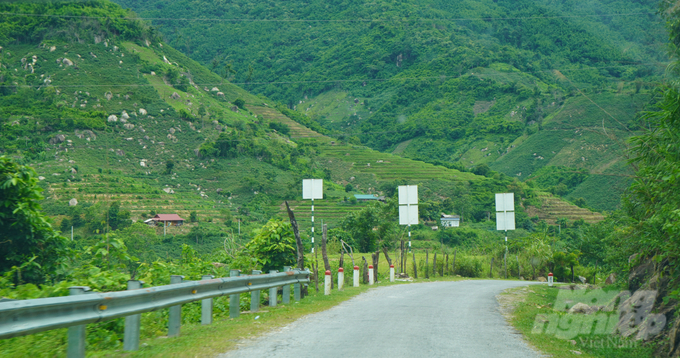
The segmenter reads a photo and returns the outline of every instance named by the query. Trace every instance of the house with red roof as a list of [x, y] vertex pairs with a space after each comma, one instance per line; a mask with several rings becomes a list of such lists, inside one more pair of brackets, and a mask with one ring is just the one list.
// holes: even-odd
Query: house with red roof
[[157, 224], [155, 225], [162, 224], [165, 226], [182, 226], [185, 220], [176, 214], [158, 214], [145, 222], [154, 222]]

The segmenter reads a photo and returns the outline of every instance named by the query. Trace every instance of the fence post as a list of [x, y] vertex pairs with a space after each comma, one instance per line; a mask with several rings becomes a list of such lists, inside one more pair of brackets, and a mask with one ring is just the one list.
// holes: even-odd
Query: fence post
[[353, 286], [354, 287], [359, 287], [359, 277], [360, 275], [358, 266], [354, 266]]
[[369, 285], [373, 285], [374, 283], [374, 270], [373, 265], [369, 265]]
[[332, 278], [330, 269], [325, 271], [324, 290], [324, 294], [326, 295], [330, 295], [331, 291], [331, 282]]
[[[284, 285], [282, 291], [282, 304], [289, 304], [290, 302], [290, 285]], [[283, 270], [286, 272], [291, 271], [291, 267], [289, 266], [284, 266]]]
[[[68, 335], [67, 358], [85, 358], [86, 330], [86, 325], [80, 325], [76, 326], [68, 327]], [[90, 291], [90, 288], [86, 286], [73, 286], [69, 288], [69, 295], [80, 295]]]
[[[208, 325], [212, 324], [213, 302], [213, 298], [203, 299], [201, 305], [201, 321], [202, 325]], [[209, 280], [214, 279], [214, 275], [203, 275], [201, 280]]]
[[301, 285], [300, 283], [296, 283], [295, 285], [294, 283], [294, 299], [297, 303], [298, 302], [301, 300]]
[[342, 289], [344, 285], [344, 270], [341, 266], [338, 270], [338, 290], [342, 290]]
[[[278, 287], [273, 287], [269, 289], [269, 306], [272, 307], [276, 307], [277, 303], [277, 297]], [[278, 273], [278, 270], [270, 270], [269, 273], [272, 274]]]
[[[259, 310], [260, 298], [260, 290], [254, 290], [256, 291], [251, 291], [251, 304], [250, 311], [252, 312], [256, 312]], [[258, 275], [262, 273], [262, 271], [258, 270], [253, 270], [251, 275]]]
[[[123, 351], [135, 351], [139, 349], [140, 329], [141, 318], [141, 314], [136, 314], [125, 317], [124, 338], [124, 344]], [[127, 284], [127, 289], [132, 290], [142, 288], [144, 282], [137, 280], [129, 280]]]
[[[181, 322], [181, 305], [177, 305], [169, 308], [168, 334], [168, 338], [169, 337], [179, 336], [180, 332]], [[184, 276], [180, 275], [171, 275], [170, 283], [175, 284], [182, 283]]]
[[[229, 307], [229, 314], [230, 318], [238, 318], [240, 314], [240, 294], [232, 294], [231, 296], [230, 294]], [[231, 271], [230, 269], [230, 277], [237, 277], [239, 276], [241, 271], [236, 269], [232, 269]]]
[[394, 282], [395, 280], [395, 270], [394, 265], [390, 265], [390, 273], [389, 271], [390, 278], [390, 282]]

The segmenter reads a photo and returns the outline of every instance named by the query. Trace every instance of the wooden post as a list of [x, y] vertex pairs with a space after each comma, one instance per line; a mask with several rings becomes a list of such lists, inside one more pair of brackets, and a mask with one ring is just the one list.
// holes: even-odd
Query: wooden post
[[416, 279], [418, 278], [417, 273], [417, 268], [415, 256], [415, 251], [412, 251], [413, 257], [413, 262], [414, 278]]
[[491, 261], [490, 268], [490, 272], [489, 277], [493, 277], [492, 271], [493, 269], [493, 263], [494, 259], [492, 256]]
[[[294, 216], [294, 212], [291, 210], [287, 201], [285, 201], [286, 208], [293, 231], [296, 242], [297, 266], [299, 270], [305, 270], [304, 257], [304, 247], [301, 240], [299, 232], [299, 228], [296, 220]], [[304, 298], [307, 293], [307, 285], [301, 285], [300, 294], [300, 298]]]
[[[330, 266], [328, 257], [327, 252], [327, 224], [323, 224], [322, 231], [322, 257], [324, 262], [325, 270], [325, 271], [329, 271], [332, 272]], [[331, 278], [331, 289], [335, 288], [334, 287], [333, 281]]]
[[362, 275], [364, 284], [368, 284], [368, 265], [367, 261], [364, 256], [362, 256], [363, 262], [363, 270]]
[[383, 247], [383, 252], [388, 263], [388, 265], [392, 265], [392, 261], [390, 257], [389, 256], [387, 247]]
[[401, 240], [400, 245], [400, 267], [401, 273], [405, 273], [406, 271], [406, 258], [404, 254], [404, 240]]
[[433, 261], [433, 277], [436, 277], [437, 273], [437, 254], [435, 251]]
[[457, 248], [454, 251], [454, 256], [452, 264], [452, 275], [455, 275], [455, 266], [456, 262]]
[[442, 272], [446, 271], [446, 275], [449, 276], [450, 276], [450, 272], [448, 263], [449, 259], [449, 255], [447, 254], [446, 253], [445, 264], [445, 270]]
[[429, 254], [428, 250], [425, 250], [426, 252], [425, 270], [425, 278], [428, 279], [429, 279]]
[[570, 265], [571, 269], [571, 283], [574, 283], [574, 277], [575, 279], [574, 272], [574, 268], [573, 264]]
[[521, 268], [519, 258], [517, 254], [516, 259], [517, 257], [518, 269], [518, 279], [521, 279]]
[[374, 282], [378, 283], [378, 268], [380, 251], [378, 250], [372, 255], [373, 257], [374, 276], [373, 278]]

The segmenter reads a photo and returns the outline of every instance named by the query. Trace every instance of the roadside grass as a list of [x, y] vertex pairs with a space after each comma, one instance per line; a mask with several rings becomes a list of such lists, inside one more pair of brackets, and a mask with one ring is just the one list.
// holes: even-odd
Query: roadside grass
[[[543, 285], [533, 285], [529, 287], [520, 287], [507, 290], [501, 294], [501, 301], [507, 300], [513, 302], [514, 308], [509, 317], [509, 323], [522, 333], [526, 341], [535, 348], [544, 353], [556, 358], [571, 357], [616, 358], [638, 358], [653, 357], [654, 348], [651, 344], [643, 346], [638, 342], [611, 335], [588, 335], [580, 334], [572, 339], [557, 338], [557, 334], [533, 333], [537, 316], [557, 313], [553, 308], [560, 290]], [[563, 327], [561, 320], [557, 331], [568, 331], [570, 327]]]

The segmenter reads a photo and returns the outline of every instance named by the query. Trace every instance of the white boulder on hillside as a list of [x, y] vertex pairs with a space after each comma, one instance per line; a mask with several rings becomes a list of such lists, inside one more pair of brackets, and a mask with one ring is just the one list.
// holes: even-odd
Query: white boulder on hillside
[[142, 115], [147, 115], [147, 111], [143, 108], [140, 108], [139, 110], [139, 114]]
[[110, 115], [107, 120], [109, 122], [116, 122], [118, 121], [118, 117], [115, 115]]

